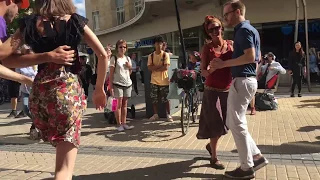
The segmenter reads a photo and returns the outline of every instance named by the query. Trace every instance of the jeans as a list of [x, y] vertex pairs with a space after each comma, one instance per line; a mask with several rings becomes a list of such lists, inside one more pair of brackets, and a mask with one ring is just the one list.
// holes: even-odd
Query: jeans
[[227, 103], [227, 118], [226, 123], [233, 135], [234, 139], [240, 159], [241, 167], [246, 169], [250, 168], [254, 166], [253, 160], [253, 156], [261, 153], [253, 139], [248, 131], [248, 128], [246, 116], [246, 112], [249, 104], [253, 98], [257, 90], [257, 82], [256, 78], [244, 78], [240, 77], [234, 79], [230, 88]]
[[24, 113], [31, 119], [32, 119], [31, 116], [29, 109], [29, 94], [21, 92], [23, 106], [22, 108]]

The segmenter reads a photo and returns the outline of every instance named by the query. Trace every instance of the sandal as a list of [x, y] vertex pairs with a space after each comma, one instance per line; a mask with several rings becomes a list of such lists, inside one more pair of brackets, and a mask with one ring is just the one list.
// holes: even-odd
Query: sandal
[[219, 159], [215, 158], [217, 159], [211, 159], [210, 162], [211, 167], [215, 169], [221, 170], [225, 169], [225, 166], [221, 163]]

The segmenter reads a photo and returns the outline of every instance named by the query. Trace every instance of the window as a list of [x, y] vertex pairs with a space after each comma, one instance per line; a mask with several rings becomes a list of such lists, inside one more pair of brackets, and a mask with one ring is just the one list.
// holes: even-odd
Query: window
[[99, 30], [100, 26], [99, 28], [99, 11], [94, 11], [96, 12], [92, 12], [93, 22], [93, 27], [94, 31], [95, 31]]
[[135, 15], [137, 16], [140, 12], [142, 10], [143, 4], [142, 0], [135, 0], [134, 6], [135, 8]]
[[125, 21], [125, 15], [124, 4], [124, 0], [116, 0], [116, 7], [117, 19], [118, 25], [123, 24]]

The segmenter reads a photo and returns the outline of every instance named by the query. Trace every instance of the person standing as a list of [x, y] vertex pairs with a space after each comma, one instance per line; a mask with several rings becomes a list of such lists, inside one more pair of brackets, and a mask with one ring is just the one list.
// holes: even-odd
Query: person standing
[[229, 92], [227, 107], [227, 118], [226, 122], [233, 135], [239, 156], [240, 160], [240, 167], [239, 167], [232, 171], [226, 171], [225, 176], [229, 178], [241, 179], [254, 178], [256, 171], [268, 164], [268, 160], [264, 157], [251, 136], [248, 130], [246, 115], [247, 109], [250, 102], [253, 98], [257, 90], [256, 65], [260, 58], [260, 37], [258, 32], [245, 18], [245, 13], [246, 9], [244, 4], [240, 1], [235, 0], [229, 1], [223, 6], [223, 16], [228, 26], [233, 26], [235, 31], [234, 38], [234, 52], [231, 60], [224, 61], [217, 58], [210, 62], [210, 68], [217, 69], [228, 67], [232, 67], [232, 72], [233, 80]]
[[117, 53], [116, 56], [112, 56], [110, 60], [109, 88], [110, 90], [111, 96], [117, 98], [117, 108], [115, 112], [116, 119], [118, 124], [117, 130], [120, 132], [133, 129], [135, 127], [127, 125], [127, 108], [128, 100], [131, 96], [132, 90], [132, 82], [130, 78], [130, 74], [132, 69], [132, 65], [130, 57], [126, 56], [125, 54], [127, 50], [127, 42], [124, 40], [118, 40], [116, 44], [116, 49]]
[[[23, 110], [22, 112], [31, 119], [33, 119], [30, 113], [29, 106], [29, 97], [31, 90], [31, 86], [30, 86], [26, 84], [21, 84], [20, 88], [22, 100], [22, 104]], [[16, 68], [16, 72], [20, 73], [21, 74], [31, 78], [34, 79], [37, 73], [36, 68], [32, 66], [27, 66], [29, 67], [20, 68]], [[32, 125], [31, 129], [34, 129], [34, 123], [32, 123]], [[30, 53], [29, 51], [28, 55]]]
[[289, 69], [288, 73], [292, 75], [293, 80], [291, 88], [291, 97], [292, 97], [296, 96], [294, 95], [295, 87], [298, 86], [298, 97], [302, 97], [301, 93], [302, 85], [302, 78], [305, 73], [306, 75], [306, 71], [305, 54], [302, 47], [301, 42], [300, 43], [299, 41], [295, 43], [295, 47], [293, 51], [289, 53], [289, 61], [288, 63]]
[[169, 54], [163, 51], [164, 40], [161, 36], [157, 36], [154, 40], [155, 51], [151, 54], [148, 57], [148, 68], [150, 72], [151, 70], [151, 91], [150, 96], [152, 100], [153, 106], [154, 115], [149, 119], [152, 120], [157, 120], [159, 119], [158, 112], [158, 105], [159, 101], [164, 104], [165, 104], [166, 108], [167, 116], [167, 120], [172, 122], [173, 120], [170, 114], [170, 103], [167, 98], [169, 91], [169, 82], [168, 69], [170, 65], [170, 59]]
[[140, 96], [138, 91], [137, 80], [137, 73], [139, 69], [138, 63], [137, 61], [137, 57], [135, 53], [134, 52], [131, 56], [132, 68], [132, 72], [130, 76], [130, 77], [132, 81], [133, 87], [134, 85], [134, 90], [137, 96]]
[[309, 64], [310, 74], [313, 75], [315, 81], [320, 85], [320, 71], [318, 65], [318, 60], [315, 48], [311, 47], [313, 48], [310, 48], [309, 52], [310, 56]]
[[[208, 69], [211, 60], [218, 57], [224, 60], [227, 60], [231, 58], [233, 52], [232, 41], [227, 41], [223, 39], [223, 24], [221, 20], [214, 16], [207, 16], [203, 25], [205, 31], [205, 35], [212, 40], [210, 44], [205, 44], [202, 49], [201, 58], [201, 75], [206, 78], [205, 83], [199, 123], [199, 129], [197, 135], [197, 139], [210, 139], [210, 143], [205, 146], [211, 156], [210, 163], [212, 168], [219, 169], [224, 169], [225, 167], [217, 156], [217, 144], [220, 137], [227, 134], [228, 129], [226, 125], [227, 102], [228, 94], [232, 79], [230, 66], [228, 67], [213, 71], [212, 69]], [[194, 56], [198, 56], [198, 53], [194, 53]]]
[[[24, 115], [20, 113], [23, 113], [23, 111], [20, 112], [18, 117], [17, 109], [18, 99], [18, 98], [20, 94], [20, 83], [15, 81], [11, 81], [10, 79], [8, 86], [9, 98], [10, 96], [11, 102], [11, 107], [12, 109], [10, 113], [7, 117], [7, 118], [24, 117]], [[12, 71], [16, 71], [15, 69], [11, 69]]]
[[79, 75], [81, 80], [82, 86], [84, 90], [87, 100], [88, 102], [89, 98], [89, 86], [91, 82], [93, 72], [91, 67], [88, 63], [87, 65], [87, 56], [82, 54], [79, 58], [80, 58], [80, 61], [82, 68]]

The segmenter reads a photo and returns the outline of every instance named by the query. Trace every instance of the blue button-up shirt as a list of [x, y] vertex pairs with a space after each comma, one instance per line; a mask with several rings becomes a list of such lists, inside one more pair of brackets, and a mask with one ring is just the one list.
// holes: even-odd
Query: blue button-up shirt
[[[233, 58], [237, 58], [243, 55], [244, 55], [244, 50], [254, 47], [256, 56], [255, 58], [256, 62], [258, 62], [260, 58], [260, 37], [258, 31], [251, 25], [249, 21], [243, 21], [234, 28], [234, 47]], [[256, 63], [252, 63], [248, 64], [232, 67], [232, 76], [235, 77], [241, 77], [256, 76]]]

